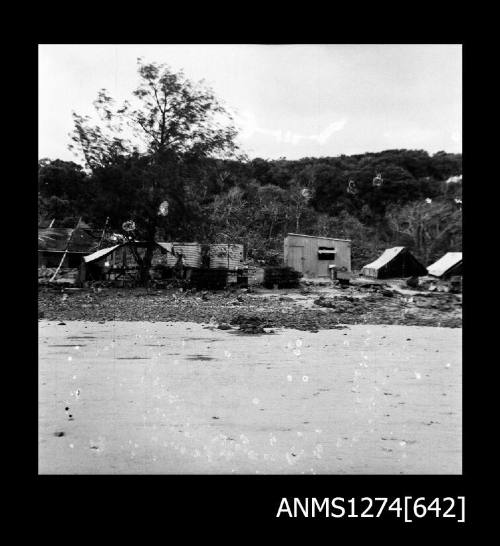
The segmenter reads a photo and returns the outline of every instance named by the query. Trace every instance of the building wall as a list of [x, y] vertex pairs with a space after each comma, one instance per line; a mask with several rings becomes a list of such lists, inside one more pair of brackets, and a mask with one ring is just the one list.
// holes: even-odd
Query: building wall
[[[334, 265], [338, 268], [346, 268], [347, 271], [351, 271], [351, 240], [320, 237], [314, 237], [296, 234], [290, 234], [285, 238], [284, 245], [284, 260], [285, 264], [302, 273], [306, 277], [312, 278], [329, 276], [328, 265]], [[318, 257], [318, 252], [321, 247], [335, 248], [335, 259], [321, 260]]]
[[210, 269], [219, 269], [217, 268], [227, 269], [231, 271], [235, 271], [243, 267], [243, 245], [239, 244], [211, 244], [209, 247]]
[[[173, 242], [174, 252], [182, 252], [183, 256], [183, 265], [187, 267], [196, 268], [201, 268], [203, 264], [203, 256], [205, 251], [208, 255], [209, 269], [227, 269], [231, 271], [235, 271], [242, 268], [243, 264], [243, 245], [239, 244], [218, 244], [202, 245], [198, 243], [179, 243]], [[177, 257], [169, 253], [165, 258], [165, 262], [170, 267], [174, 267], [177, 262]]]
[[[185, 267], [200, 268], [202, 261], [201, 244], [197, 243], [192, 243], [174, 242], [173, 244], [175, 252], [180, 252], [183, 256], [183, 264]], [[165, 255], [166, 266], [173, 267], [177, 264], [178, 257], [169, 253]]]

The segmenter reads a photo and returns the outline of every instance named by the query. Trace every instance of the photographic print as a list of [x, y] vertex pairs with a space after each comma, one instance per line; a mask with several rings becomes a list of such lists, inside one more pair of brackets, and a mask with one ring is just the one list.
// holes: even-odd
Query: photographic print
[[38, 474], [325, 475], [458, 475], [462, 474], [462, 49], [461, 44], [39, 44], [38, 265]]

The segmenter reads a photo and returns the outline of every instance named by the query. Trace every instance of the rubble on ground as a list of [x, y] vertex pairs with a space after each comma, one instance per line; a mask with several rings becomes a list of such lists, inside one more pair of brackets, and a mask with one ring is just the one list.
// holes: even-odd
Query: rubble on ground
[[231, 324], [235, 325], [239, 325], [239, 330], [244, 333], [251, 334], [263, 334], [267, 332], [264, 329], [264, 325], [267, 325], [267, 322], [260, 317], [256, 315], [252, 315], [248, 316], [244, 315], [238, 315], [232, 319]]
[[176, 322], [182, 321], [208, 324], [213, 319], [213, 325], [232, 325], [244, 333], [262, 333], [261, 329], [282, 327], [315, 332], [321, 329], [339, 328], [349, 324], [395, 324], [452, 327], [462, 327], [462, 305], [461, 294], [433, 291], [404, 291], [386, 283], [365, 283], [341, 289], [330, 286], [290, 289], [284, 292], [255, 288], [251, 291], [238, 289], [218, 291], [208, 290], [198, 291], [179, 287], [167, 289], [111, 289], [106, 288], [77, 290], [43, 287], [39, 288], [39, 318], [52, 321], [73, 320], [103, 321], [153, 321]]
[[[63, 285], [72, 286], [76, 284], [78, 278], [79, 272], [77, 268], [60, 268], [58, 272], [56, 267], [40, 267], [38, 270], [38, 281], [39, 285], [44, 285], [53, 284], [61, 286]], [[57, 270], [57, 276], [52, 282], [51, 279], [56, 272]]]

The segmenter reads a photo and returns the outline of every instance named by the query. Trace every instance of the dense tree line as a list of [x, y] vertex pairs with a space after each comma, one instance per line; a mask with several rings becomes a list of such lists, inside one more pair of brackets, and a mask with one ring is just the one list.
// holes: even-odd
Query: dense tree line
[[[427, 264], [448, 250], [461, 250], [461, 183], [462, 155], [440, 152], [431, 156], [426, 151], [390, 150], [380, 153], [295, 160], [229, 160], [211, 159], [181, 164], [165, 161], [165, 174], [171, 185], [168, 197], [175, 213], [163, 221], [155, 236], [162, 239], [208, 242], [229, 242], [244, 243], [251, 258], [277, 264], [282, 258], [283, 237], [289, 232], [352, 238], [354, 266], [360, 267], [389, 245], [407, 245]], [[79, 164], [58, 160], [41, 160], [39, 171], [39, 221], [47, 223], [55, 217], [57, 226], [72, 226], [80, 214], [87, 223], [100, 228], [109, 215], [111, 225], [119, 230], [124, 220], [153, 216], [144, 197], [146, 187], [142, 178], [148, 175], [148, 157], [119, 155], [113, 163], [87, 173]], [[349, 180], [354, 182], [355, 192], [349, 193]], [[373, 180], [378, 174], [382, 183], [375, 186]]]

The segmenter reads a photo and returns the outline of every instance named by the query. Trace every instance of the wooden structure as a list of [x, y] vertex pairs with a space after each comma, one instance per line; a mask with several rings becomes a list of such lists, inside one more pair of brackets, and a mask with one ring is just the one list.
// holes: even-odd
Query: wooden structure
[[[228, 282], [236, 282], [243, 268], [243, 245], [203, 245], [198, 243], [172, 242], [155, 242], [154, 246], [150, 272], [153, 278], [158, 279], [181, 278], [195, 282], [201, 286], [205, 280], [208, 287], [224, 285]], [[102, 280], [123, 282], [123, 284], [132, 284], [138, 279], [139, 269], [135, 256], [143, 257], [149, 244], [148, 242], [131, 241], [111, 246], [97, 251], [85, 257], [80, 276], [82, 281]]]
[[301, 234], [288, 233], [284, 241], [284, 263], [298, 272], [302, 273], [305, 278], [330, 278], [331, 274], [331, 270], [330, 266], [335, 266], [337, 270], [351, 272], [351, 240], [326, 237], [312, 236]]
[[79, 227], [75, 229], [69, 228], [47, 228], [38, 230], [38, 267], [53, 267], [74, 268], [80, 266], [84, 257], [98, 248], [99, 242], [99, 237], [91, 230]]
[[[136, 259], [135, 254], [143, 258], [149, 245], [147, 242], [133, 241], [127, 241], [97, 251], [84, 257], [80, 275], [81, 281], [103, 280], [112, 281], [119, 281], [125, 284], [133, 284], [139, 279], [139, 266]], [[152, 266], [162, 265], [168, 268], [167, 257], [173, 250], [166, 244], [154, 243]]]
[[243, 245], [239, 244], [210, 244], [208, 254], [208, 263], [210, 269], [226, 269], [229, 271], [237, 271], [243, 267]]

